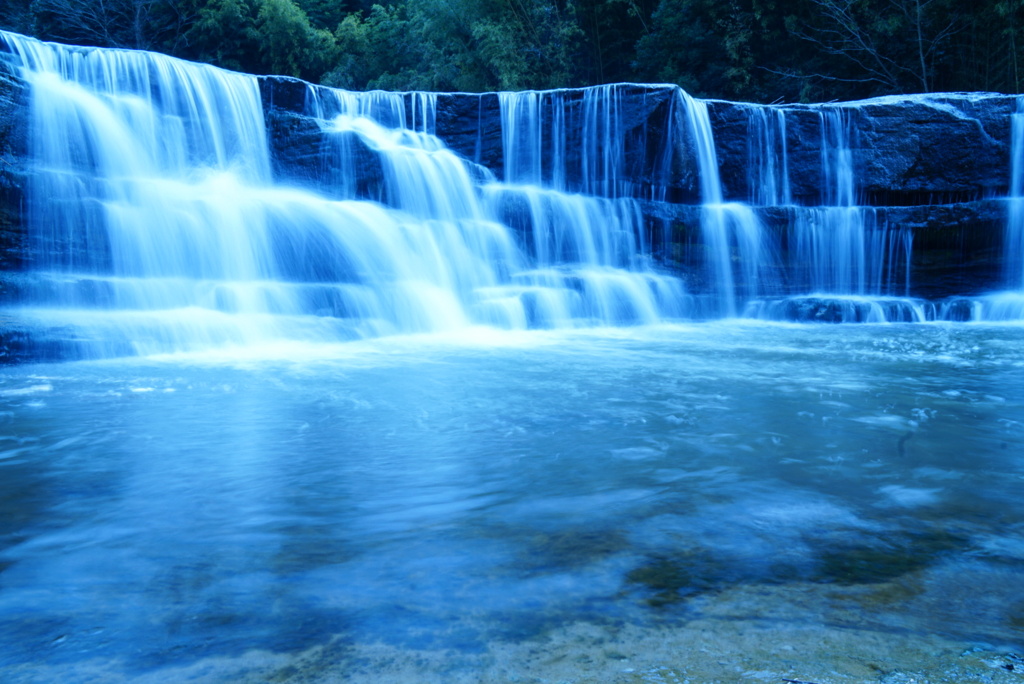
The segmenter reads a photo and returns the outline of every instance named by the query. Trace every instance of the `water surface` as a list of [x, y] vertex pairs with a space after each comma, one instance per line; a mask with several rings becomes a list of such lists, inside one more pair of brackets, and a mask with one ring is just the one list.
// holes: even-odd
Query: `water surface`
[[[403, 337], [332, 346], [300, 345], [199, 355], [8, 367], [0, 376], [0, 665], [5, 681], [175, 680], [186, 667], [196, 681], [343, 679], [384, 680], [374, 649], [386, 649], [389, 664], [405, 658], [394, 680], [446, 681], [594, 673], [594, 681], [655, 681], [633, 664], [651, 647], [608, 646], [608, 635], [642, 631], [648, 642], [727, 633], [741, 623], [763, 629], [764, 670], [776, 678], [788, 672], [778, 633], [828, 634], [928, 642], [1005, 655], [1024, 644], [1024, 327], [969, 325], [799, 326], [732, 322], [636, 329]], [[526, 663], [523, 648], [550, 655], [572, 633], [572, 661]], [[823, 656], [815, 681], [877, 681], [857, 678]], [[682, 678], [693, 666], [678, 652], [657, 655]], [[707, 661], [730, 661], [725, 643], [711, 641]], [[945, 655], [930, 664], [891, 662], [879, 668], [946, 667]], [[493, 670], [502, 649], [520, 649], [504, 670]], [[603, 633], [591, 646], [578, 630]], [[1017, 676], [994, 665], [991, 675]]]

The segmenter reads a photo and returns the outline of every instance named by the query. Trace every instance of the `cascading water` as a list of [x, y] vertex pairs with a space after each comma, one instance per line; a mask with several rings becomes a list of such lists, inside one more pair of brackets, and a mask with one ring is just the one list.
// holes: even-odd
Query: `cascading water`
[[[350, 93], [311, 88], [306, 108], [321, 121], [329, 146], [324, 158], [332, 184], [330, 197], [273, 184], [267, 138], [256, 78], [143, 52], [70, 48], [4, 33], [32, 88], [32, 142], [37, 169], [31, 189], [32, 269], [21, 286], [18, 319], [40, 339], [48, 333], [64, 341], [61, 356], [146, 354], [287, 340], [324, 341], [485, 325], [508, 328], [649, 323], [684, 314], [681, 281], [651, 271], [642, 217], [623, 187], [617, 149], [614, 87], [586, 97], [583, 122], [597, 139], [583, 151], [580, 188], [569, 188], [557, 136], [551, 161], [541, 159], [537, 94], [504, 95], [508, 178], [501, 184], [490, 173], [455, 156], [433, 134], [437, 96], [426, 94]], [[371, 157], [382, 170], [380, 182], [361, 188], [362, 163]], [[605, 197], [564, 194], [563, 189], [591, 191]], [[555, 176], [540, 176], [542, 160]], [[565, 129], [556, 117], [553, 130]]]
[[270, 182], [270, 167], [256, 83], [250, 78], [143, 53], [67, 49], [7, 34], [5, 39], [23, 62], [25, 79], [31, 84], [32, 152], [38, 172], [32, 176], [30, 222], [35, 283], [26, 284], [21, 318], [31, 326], [74, 326], [76, 337], [115, 347], [98, 353], [118, 353], [129, 339], [143, 351], [155, 351], [187, 338], [213, 343], [242, 339], [255, 321], [226, 313], [255, 312], [282, 305], [282, 291], [266, 286], [269, 227], [265, 213], [256, 209], [249, 188]]
[[499, 93], [502, 122], [502, 140], [505, 183], [517, 185], [543, 186], [556, 190], [609, 198], [635, 197], [638, 191], [625, 172], [625, 131], [622, 119], [621, 85], [607, 85], [586, 89], [579, 98], [578, 91], [532, 91]]
[[[814, 207], [790, 206], [793, 217], [785, 268], [787, 297], [781, 300], [751, 301], [744, 314], [758, 318], [814, 318], [837, 321], [922, 321], [931, 315], [919, 301], [908, 299], [912, 232], [889, 227], [872, 208], [860, 206], [857, 201], [849, 112], [841, 108], [829, 108], [818, 111], [821, 135], [821, 204]], [[793, 205], [789, 185], [784, 112], [767, 113], [763, 107], [752, 111], [751, 162], [751, 190], [754, 200], [769, 206]]]
[[841, 109], [828, 109], [820, 112], [822, 139], [822, 205], [798, 212], [795, 228], [795, 262], [807, 265], [805, 282], [798, 285], [813, 293], [870, 296], [905, 294], [910, 284], [893, 277], [900, 265], [910, 258], [911, 234], [906, 231], [889, 231], [886, 225], [879, 225], [874, 209], [861, 206], [856, 201], [855, 178], [851, 145], [849, 114]]
[[1006, 291], [968, 299], [955, 298], [947, 307], [955, 311], [957, 306], [966, 303], [971, 321], [1024, 321], [1024, 96], [1017, 99], [1016, 112], [1011, 115], [1010, 176], [1004, 249]]
[[[609, 221], [617, 237], [599, 239], [604, 244], [618, 243], [623, 248], [613, 260], [607, 252], [598, 258], [588, 257], [587, 262], [606, 267], [628, 259], [630, 273], [639, 273], [648, 284], [631, 287], [637, 292], [647, 289], [657, 292], [654, 303], [676, 316], [683, 312], [728, 317], [737, 315], [742, 302], [770, 284], [764, 264], [772, 250], [765, 245], [764, 231], [749, 205], [724, 201], [708, 106], [675, 87], [668, 120], [670, 128], [657, 156], [644, 152], [640, 157], [658, 156], [653, 181], [648, 189], [637, 186], [626, 172], [627, 157], [626, 142], [629, 132], [623, 122], [619, 85], [587, 89], [579, 102], [566, 91], [501, 93], [505, 180], [516, 187], [489, 188], [490, 198], [505, 198], [493, 207], [504, 216], [500, 203], [510, 201], [531, 208], [519, 216], [532, 218], [533, 251], [541, 263], [568, 244], [570, 254], [579, 252], [578, 246], [606, 232], [601, 221]], [[635, 255], [649, 255], [635, 198], [663, 201], [673, 158], [690, 154], [695, 158], [700, 184], [700, 227], [705, 287], [699, 302], [681, 298], [681, 288], [676, 281], [658, 279], [643, 271]], [[540, 182], [556, 189], [599, 196], [602, 206], [594, 205], [595, 199], [552, 194], [538, 189]], [[591, 202], [591, 209], [569, 207], [555, 208], [554, 203], [578, 203]], [[549, 217], [590, 215], [594, 218], [581, 222]], [[640, 148], [646, 147], [646, 140], [633, 141]], [[583, 236], [566, 239], [571, 231]], [[586, 226], [583, 231], [566, 226]], [[570, 131], [582, 133], [577, 140]]]
[[1017, 112], [1011, 116], [1012, 123], [1011, 146], [1011, 178], [1009, 200], [1006, 248], [1007, 258], [1007, 283], [1011, 289], [1024, 290], [1024, 96], [1018, 99]]
[[[649, 267], [650, 251], [642, 214], [632, 194], [635, 189], [624, 180], [624, 132], [620, 127], [618, 87], [606, 86], [585, 91], [582, 103], [571, 103], [564, 91], [500, 93], [505, 183], [491, 182], [482, 187], [487, 213], [512, 228], [520, 236], [534, 268], [514, 275], [508, 294], [528, 303], [524, 314], [547, 325], [562, 325], [574, 318], [650, 323], [665, 317], [678, 317], [687, 313], [685, 294], [680, 280], [655, 274]], [[579, 125], [584, 143], [577, 153], [570, 152], [567, 122]], [[580, 104], [576, 123], [568, 112], [574, 104]]]
[[[708, 104], [672, 89], [664, 131], [631, 117], [631, 98], [659, 91], [622, 87], [497, 94], [501, 118], [501, 159], [492, 171], [457, 155], [437, 137], [438, 95], [425, 93], [355, 93], [309, 86], [303, 116], [318, 127], [317, 193], [275, 181], [257, 79], [151, 53], [62, 47], [11, 34], [2, 34], [31, 88], [33, 173], [30, 186], [28, 271], [8, 277], [8, 301], [16, 302], [15, 326], [60, 356], [142, 354], [291, 340], [324, 341], [455, 329], [477, 325], [511, 328], [643, 324], [695, 316], [847, 321], [916, 321], [965, 316], [909, 298], [913, 231], [889, 225], [884, 212], [858, 205], [851, 106], [816, 109], [820, 132], [820, 200], [812, 207], [792, 189], [785, 108], [748, 106], [747, 203], [725, 201]], [[700, 232], [689, 248], [686, 277], [696, 284], [691, 295], [679, 279], [654, 269], [654, 253], [670, 239], [657, 234], [643, 202], [665, 203], [680, 167], [696, 168], [701, 202], [685, 220]], [[1009, 285], [1024, 288], [1024, 101], [1013, 118], [1013, 162], [1006, 243]], [[1021, 319], [1019, 296], [971, 299], [972, 319]], [[774, 232], [761, 221], [766, 209], [774, 212]]]
[[793, 204], [788, 162], [788, 147], [786, 137], [786, 118], [784, 109], [772, 107], [754, 107], [749, 110], [748, 139], [750, 143], [748, 158], [748, 172], [749, 202], [756, 206], [787, 206]]
[[717, 314], [729, 317], [737, 316], [742, 302], [755, 296], [767, 277], [761, 273], [768, 253], [761, 224], [749, 206], [739, 203], [725, 203], [723, 195], [717, 157], [707, 104], [679, 91], [680, 106], [687, 119], [687, 128], [692, 134], [700, 175], [700, 185], [703, 204], [701, 214], [701, 229], [707, 256], [706, 261]]

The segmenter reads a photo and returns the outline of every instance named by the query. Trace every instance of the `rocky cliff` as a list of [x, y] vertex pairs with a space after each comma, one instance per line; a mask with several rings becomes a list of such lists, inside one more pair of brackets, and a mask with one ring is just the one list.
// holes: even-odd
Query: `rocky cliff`
[[[847, 129], [855, 204], [871, 208], [875, 224], [912, 231], [914, 248], [911, 278], [916, 295], [937, 297], [1000, 287], [1003, 239], [1010, 168], [1010, 116], [1016, 109], [1016, 97], [991, 94], [938, 94], [823, 105], [764, 106], [718, 101], [708, 103], [724, 201], [750, 203], [765, 226], [784, 238], [803, 206], [827, 204], [829, 178], [822, 168], [831, 146], [824, 121], [829, 112]], [[672, 243], [660, 250], [666, 261], [686, 270], [699, 251], [701, 188], [695, 145], [681, 111], [674, 107], [675, 89], [661, 86], [622, 86], [615, 91], [622, 120], [625, 167], [636, 196], [642, 198], [656, 244], [663, 235]], [[329, 194], [332, 180], [323, 166], [322, 123], [309, 116], [307, 84], [292, 79], [264, 78], [261, 83], [277, 171], [284, 179], [309, 184]], [[437, 96], [436, 133], [452, 150], [504, 177], [500, 104], [496, 94], [441, 94]], [[766, 154], [784, 155], [789, 196], [777, 205], [759, 203], [757, 157]], [[371, 151], [365, 151], [360, 183], [366, 197], [374, 197], [381, 173]], [[582, 121], [584, 89], [561, 93], [565, 121]], [[785, 123], [770, 142], [778, 149], [765, 151], [765, 132], [758, 129], [767, 114]], [[583, 150], [582, 125], [569, 130], [568, 150]], [[678, 149], [668, 170], [662, 162], [666, 145]]]
[[822, 195], [822, 113], [838, 112], [848, 124], [852, 133], [849, 141], [860, 204], [875, 206], [912, 206], [956, 203], [1006, 195], [1009, 181], [1010, 149], [1010, 115], [1017, 109], [1015, 96], [970, 93], [891, 97], [841, 104], [767, 107], [716, 101], [709, 104], [726, 199], [744, 201], [751, 197], [750, 147], [755, 137], [752, 123], [759, 110], [774, 110], [785, 115], [785, 136], [793, 198], [801, 204], [818, 204]]
[[[828, 178], [829, 122], [840, 121], [850, 150], [856, 204], [872, 208], [877, 223], [912, 231], [915, 293], [937, 296], [998, 287], [1010, 168], [1010, 118], [1016, 107], [1015, 97], [983, 94], [941, 94], [823, 105], [764, 106], [716, 101], [708, 102], [724, 201], [750, 202], [767, 227], [784, 238], [801, 206], [826, 204]], [[623, 168], [618, 170], [631, 195], [642, 199], [656, 243], [664, 235], [670, 244], [658, 246], [667, 263], [685, 267], [699, 239], [701, 182], [696, 146], [673, 87], [636, 85], [606, 88], [597, 96], [612, 95]], [[309, 186], [329, 195], [338, 181], [326, 159], [325, 121], [310, 111], [310, 100], [324, 91], [293, 78], [264, 77], [259, 82], [276, 176], [285, 182]], [[28, 154], [28, 90], [8, 53], [0, 55], [0, 269], [17, 270], [25, 256], [26, 187], [31, 171]], [[502, 178], [505, 174], [500, 98], [497, 94], [437, 94], [435, 132], [451, 150]], [[578, 168], [587, 145], [584, 110], [594, 100], [595, 90], [567, 90], [559, 93], [567, 169]], [[767, 203], [758, 197], [758, 185], [767, 182], [755, 168], [766, 155], [785, 155], [787, 197]], [[381, 165], [373, 151], [356, 141], [359, 196], [381, 200]], [[409, 116], [413, 115], [414, 96], [404, 96]], [[776, 120], [777, 131], [762, 130], [767, 119]], [[568, 190], [578, 189], [570, 178]]]
[[[1011, 158], [1011, 116], [1017, 109], [1017, 97], [994, 94], [968, 93], [888, 97], [850, 103], [765, 107], [713, 101], [710, 105], [725, 198], [734, 201], [754, 201], [758, 174], [752, 172], [752, 151], [759, 144], [757, 124], [767, 109], [786, 120], [777, 144], [785, 144], [789, 188], [793, 204], [811, 206], [824, 203], [830, 180], [823, 171], [830, 145], [827, 116], [847, 127], [853, 179], [853, 204], [870, 208], [876, 225], [911, 231], [913, 243], [911, 278], [915, 295], [932, 298], [1003, 288], [1003, 240], [1007, 216], [1005, 197], [1009, 189]], [[782, 233], [794, 222], [793, 211], [762, 209], [758, 213], [771, 228]]]

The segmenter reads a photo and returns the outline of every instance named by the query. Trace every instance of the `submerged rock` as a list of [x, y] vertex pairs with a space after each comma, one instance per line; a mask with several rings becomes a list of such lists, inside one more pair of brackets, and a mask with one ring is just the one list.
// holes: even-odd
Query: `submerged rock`
[[744, 315], [756, 319], [811, 323], [871, 323], [894, 322], [922, 322], [935, 319], [933, 308], [923, 300], [889, 297], [831, 297], [822, 295], [792, 297], [776, 300], [755, 300], [748, 303]]

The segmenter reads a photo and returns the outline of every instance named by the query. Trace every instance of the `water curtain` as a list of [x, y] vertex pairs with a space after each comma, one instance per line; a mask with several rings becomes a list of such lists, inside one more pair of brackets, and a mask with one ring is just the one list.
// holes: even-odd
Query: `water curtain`
[[[478, 324], [507, 329], [650, 323], [685, 315], [682, 282], [652, 270], [645, 225], [635, 201], [625, 195], [616, 149], [615, 88], [587, 94], [583, 122], [597, 139], [583, 154], [582, 182], [570, 187], [559, 160], [543, 160], [530, 139], [538, 102], [548, 96], [508, 94], [506, 132], [508, 175], [504, 180], [452, 153], [433, 133], [437, 97], [429, 94], [357, 93], [311, 88], [306, 113], [319, 121], [325, 142], [318, 162], [334, 182], [328, 192], [316, 192], [275, 182], [257, 78], [147, 52], [66, 47], [5, 33], [31, 87], [33, 176], [30, 191], [30, 268], [19, 295], [21, 324], [67, 341], [67, 355], [146, 354], [280, 341], [326, 342], [383, 335], [456, 330]], [[381, 172], [370, 185], [362, 178], [369, 159]]]

